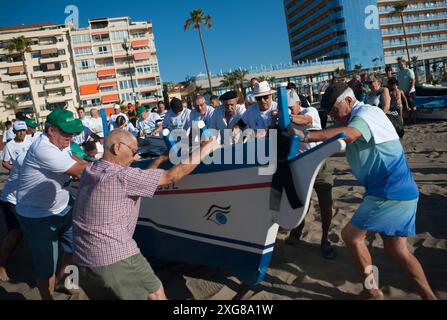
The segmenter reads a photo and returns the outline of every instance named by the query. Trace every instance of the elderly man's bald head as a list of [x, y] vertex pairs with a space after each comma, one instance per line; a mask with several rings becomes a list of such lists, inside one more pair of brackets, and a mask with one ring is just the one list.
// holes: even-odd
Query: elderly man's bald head
[[104, 147], [104, 159], [110, 162], [124, 166], [129, 166], [135, 159], [135, 154], [138, 149], [137, 139], [130, 132], [120, 129], [116, 129], [111, 132], [106, 139]]

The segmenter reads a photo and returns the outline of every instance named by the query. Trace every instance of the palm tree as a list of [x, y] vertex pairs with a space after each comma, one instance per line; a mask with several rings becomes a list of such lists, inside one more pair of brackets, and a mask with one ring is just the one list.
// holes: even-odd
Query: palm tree
[[211, 22], [211, 16], [209, 15], [205, 16], [205, 14], [202, 9], [197, 9], [190, 12], [190, 18], [185, 21], [184, 30], [185, 32], [193, 24], [193, 28], [198, 30], [205, 64], [206, 69], [208, 78], [209, 85], [211, 93], [213, 93], [213, 90], [211, 82], [211, 77], [206, 56], [203, 38], [202, 33], [202, 24], [209, 29], [212, 27]]
[[390, 13], [391, 16], [399, 15], [399, 16], [401, 20], [401, 24], [403, 31], [405, 41], [405, 45], [407, 54], [408, 62], [410, 62], [411, 61], [408, 47], [408, 43], [405, 25], [404, 18], [404, 14], [403, 14], [405, 10], [409, 6], [409, 2], [407, 1], [403, 1], [401, 2], [393, 5], [393, 9], [395, 10]]
[[361, 71], [363, 67], [362, 64], [356, 64], [354, 67], [354, 69], [356, 72], [357, 73]]
[[19, 100], [16, 95], [9, 95], [11, 96], [7, 96], [5, 100], [1, 101], [1, 103], [7, 107], [8, 107], [14, 110], [14, 113], [16, 113], [18, 108]]
[[272, 76], [269, 77], [268, 78], [267, 76], [266, 81], [270, 83], [272, 88], [274, 88], [275, 80], [276, 82], [276, 77]]
[[246, 70], [238, 69], [233, 72], [234, 77], [238, 82], [239, 80], [240, 87], [243, 92], [244, 92], [244, 88], [245, 76], [249, 74], [250, 73]]
[[345, 69], [338, 67], [335, 71], [335, 73], [339, 76], [337, 77], [342, 77], [344, 76], [346, 72]]
[[31, 48], [32, 42], [30, 39], [23, 37], [25, 36], [21, 36], [16, 38], [12, 38], [9, 42], [7, 46], [7, 49], [10, 54], [14, 52], [19, 53], [22, 58], [22, 61], [30, 90], [31, 97], [33, 104], [33, 110], [35, 114], [36, 119], [38, 118], [37, 107], [33, 97], [33, 95], [31, 91], [31, 86], [30, 75], [28, 71], [27, 72], [25, 53], [27, 52], [31, 52]]
[[227, 72], [229, 73], [225, 73], [222, 80], [221, 81], [222, 86], [227, 87], [234, 87], [235, 83], [236, 85], [236, 80], [235, 76], [233, 72]]

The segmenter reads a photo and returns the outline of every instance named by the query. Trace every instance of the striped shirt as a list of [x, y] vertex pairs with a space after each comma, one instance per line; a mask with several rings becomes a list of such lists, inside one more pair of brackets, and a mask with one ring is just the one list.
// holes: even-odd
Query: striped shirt
[[141, 197], [153, 197], [158, 185], [163, 170], [143, 170], [135, 168], [117, 166], [104, 160], [100, 160], [93, 164], [91, 168], [87, 168], [81, 177], [73, 215], [73, 234], [74, 260], [77, 265], [89, 267], [98, 267], [107, 266], [128, 258], [141, 252], [133, 238], [138, 218]]

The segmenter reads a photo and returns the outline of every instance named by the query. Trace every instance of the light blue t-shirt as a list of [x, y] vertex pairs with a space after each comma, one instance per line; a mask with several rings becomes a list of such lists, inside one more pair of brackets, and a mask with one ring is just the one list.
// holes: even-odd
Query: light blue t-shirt
[[395, 140], [379, 144], [376, 144], [367, 123], [361, 117], [354, 117], [349, 124], [348, 127], [356, 129], [361, 132], [362, 136], [354, 142], [347, 145], [346, 151], [348, 163], [350, 164], [353, 174], [366, 189], [364, 196], [376, 196], [384, 199], [405, 201], [419, 198], [419, 192], [408, 165], [403, 148], [399, 140]]

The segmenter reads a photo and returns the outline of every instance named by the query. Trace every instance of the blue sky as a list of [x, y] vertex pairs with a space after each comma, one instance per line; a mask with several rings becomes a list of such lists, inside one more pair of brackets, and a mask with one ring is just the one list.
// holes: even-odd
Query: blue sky
[[2, 1], [0, 13], [0, 26], [46, 22], [63, 23], [67, 15], [63, 13], [66, 5], [76, 5], [79, 9], [81, 27], [86, 26], [88, 19], [106, 17], [129, 16], [135, 21], [152, 20], [161, 74], [163, 81], [183, 81], [187, 75], [192, 76], [205, 71], [197, 30], [192, 29], [183, 32], [184, 21], [188, 18], [190, 11], [200, 8], [212, 16], [213, 29], [204, 31], [204, 38], [210, 69], [215, 73], [240, 67], [250, 69], [250, 67], [291, 62], [283, 4], [283, 0], [127, 0], [123, 1], [89, 0], [55, 1], [43, 0], [37, 1], [21, 0], [19, 1]]

